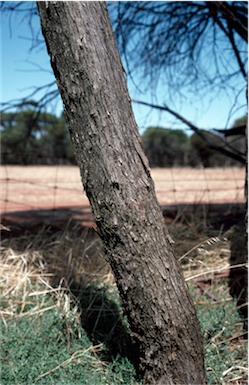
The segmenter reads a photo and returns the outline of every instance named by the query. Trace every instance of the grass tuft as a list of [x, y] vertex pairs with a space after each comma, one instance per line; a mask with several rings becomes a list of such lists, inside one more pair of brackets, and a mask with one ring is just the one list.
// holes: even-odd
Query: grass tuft
[[[99, 242], [94, 240], [92, 234], [84, 233], [79, 234], [79, 229], [71, 228], [55, 233], [49, 229], [44, 228], [36, 234], [27, 234], [17, 238], [2, 240], [2, 256], [0, 268], [1, 312], [1, 334], [2, 346], [1, 357], [2, 369], [1, 376], [2, 384], [55, 384], [117, 384], [136, 384], [135, 370], [127, 358], [119, 354], [117, 349], [112, 356], [108, 352], [110, 340], [114, 339], [116, 346], [122, 342], [120, 335], [125, 325], [119, 306], [116, 288], [108, 266], [101, 255], [93, 255], [93, 249], [98, 250]], [[97, 270], [93, 265], [90, 253], [97, 262]], [[76, 258], [80, 254], [80, 263]]]
[[[131, 341], [127, 322], [122, 313], [117, 290], [110, 268], [104, 258], [102, 247], [94, 232], [69, 224], [63, 229], [45, 227], [33, 233], [28, 233], [2, 240], [1, 252], [0, 275], [1, 304], [0, 315], [2, 348], [1, 353], [1, 380], [3, 385], [60, 384], [96, 384], [101, 385], [122, 384], [139, 385], [134, 368], [129, 359]], [[241, 320], [236, 309], [236, 304], [229, 294], [226, 271], [229, 267], [230, 246], [225, 235], [217, 237], [202, 237], [201, 241], [193, 241], [187, 250], [177, 249], [183, 271], [195, 303], [204, 338], [208, 383], [220, 385], [231, 384], [244, 384], [247, 379], [247, 344], [245, 339]]]

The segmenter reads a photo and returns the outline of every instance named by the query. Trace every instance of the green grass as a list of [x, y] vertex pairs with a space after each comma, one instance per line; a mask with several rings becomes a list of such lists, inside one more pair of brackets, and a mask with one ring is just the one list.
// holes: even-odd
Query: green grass
[[[55, 300], [48, 294], [36, 298], [41, 302], [30, 304], [12, 319], [1, 323], [1, 385], [61, 384], [89, 384], [107, 385], [125, 384], [129, 385], [138, 383], [134, 368], [127, 358], [117, 354], [106, 361], [106, 348], [104, 344], [100, 344], [94, 347], [82, 324], [82, 320], [71, 301], [71, 309], [64, 310], [65, 305], [58, 307]], [[198, 298], [197, 310], [203, 332], [206, 357], [206, 365], [209, 384], [227, 384], [226, 379], [241, 375], [241, 371], [237, 367], [245, 365], [247, 352], [245, 344], [231, 344], [235, 328], [241, 323], [233, 301], [215, 304], [203, 296]], [[112, 289], [111, 299], [117, 298]], [[32, 314], [33, 308], [36, 314]]]
[[[47, 235], [43, 232], [38, 235], [21, 237], [3, 242], [2, 255], [0, 263], [1, 315], [0, 319], [1, 345], [0, 353], [1, 365], [1, 385], [85, 385], [137, 385], [141, 384], [129, 359], [129, 331], [126, 319], [122, 316], [116, 287], [101, 260], [89, 268], [86, 262], [94, 260], [94, 255], [88, 256], [91, 249], [85, 245], [86, 259], [79, 253], [82, 249], [82, 237], [72, 232], [63, 231], [62, 235], [52, 232]], [[212, 279], [212, 284], [202, 290], [193, 279], [189, 279], [190, 291], [195, 303], [204, 339], [206, 367], [209, 385], [245, 384], [247, 373], [247, 343], [243, 338], [242, 322], [236, 310], [236, 303], [229, 295], [226, 279]], [[198, 267], [194, 258], [187, 277], [200, 273], [199, 267], [206, 271], [216, 267], [218, 256], [216, 250], [214, 255], [209, 253], [210, 266], [203, 266], [203, 261], [207, 262], [207, 255], [198, 256]], [[101, 270], [96, 279], [95, 272], [100, 265]], [[81, 277], [86, 278], [87, 284], [82, 285]], [[66, 282], [70, 282], [70, 290], [67, 286]], [[188, 268], [185, 262], [184, 269]]]
[[[30, 315], [30, 305], [26, 316], [24, 311], [21, 316], [6, 323], [1, 322], [1, 380], [3, 385], [53, 384], [97, 384], [101, 385], [112, 384], [130, 384], [135, 383], [135, 371], [127, 358], [118, 355], [108, 362], [104, 360], [105, 355], [104, 346], [100, 345], [94, 348], [76, 313], [71, 311], [63, 312], [55, 307], [42, 313], [40, 307], [40, 312], [36, 315]], [[54, 301], [47, 295], [46, 301], [42, 300], [46, 307], [54, 305]]]
[[229, 383], [228, 380], [238, 377], [245, 379], [247, 362], [247, 342], [235, 337], [244, 335], [241, 326], [241, 319], [236, 309], [235, 302], [231, 300], [227, 302], [222, 302], [216, 303], [206, 300], [205, 303], [196, 306], [198, 317], [200, 321], [204, 339], [205, 357], [205, 361], [208, 380], [208, 384], [223, 385]]

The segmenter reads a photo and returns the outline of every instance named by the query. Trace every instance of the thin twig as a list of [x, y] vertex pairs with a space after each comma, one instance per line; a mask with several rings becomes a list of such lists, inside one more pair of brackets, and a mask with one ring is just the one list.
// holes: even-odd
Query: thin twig
[[245, 263], [241, 264], [235, 265], [232, 266], [228, 265], [218, 268], [217, 268], [210, 270], [204, 271], [202, 272], [186, 278], [185, 277], [185, 281], [189, 281], [198, 277], [201, 276], [208, 274], [214, 273], [216, 272], [225, 270], [229, 268], [232, 269], [240, 267], [247, 267], [247, 264], [243, 264]]
[[74, 352], [70, 358], [64, 361], [60, 364], [54, 368], [40, 375], [36, 378], [34, 382], [36, 382], [42, 378], [56, 371], [61, 368], [66, 366], [72, 362], [73, 361], [79, 358], [84, 356], [89, 352], [96, 352], [101, 350], [103, 345], [101, 344], [95, 346], [91, 346], [83, 351], [81, 350]]

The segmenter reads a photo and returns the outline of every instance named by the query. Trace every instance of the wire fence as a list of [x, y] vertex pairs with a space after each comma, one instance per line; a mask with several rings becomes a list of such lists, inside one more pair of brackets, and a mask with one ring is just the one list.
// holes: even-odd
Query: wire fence
[[[89, 207], [89, 203], [82, 186], [79, 169], [75, 166], [17, 166], [1, 165], [0, 170], [1, 187], [0, 206], [1, 213], [17, 211], [50, 209], [54, 210], [61, 207], [85, 206]], [[215, 168], [211, 169], [173, 168], [160, 168], [150, 170], [154, 181], [156, 193], [160, 204], [163, 206], [169, 205], [229, 203], [233, 204], [244, 202], [245, 168]]]

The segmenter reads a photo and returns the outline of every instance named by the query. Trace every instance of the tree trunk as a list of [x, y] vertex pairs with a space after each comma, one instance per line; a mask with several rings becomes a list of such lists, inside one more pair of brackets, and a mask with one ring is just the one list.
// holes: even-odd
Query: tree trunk
[[99, 234], [103, 241], [110, 264], [114, 273], [124, 311], [128, 318], [133, 337], [139, 345], [140, 370], [146, 384], [205, 384], [205, 380], [202, 338], [194, 307], [172, 249], [171, 239], [165, 227], [161, 211], [156, 196], [147, 161], [142, 150], [140, 138], [134, 118], [121, 63], [106, 6], [104, 2], [37, 2], [41, 18], [42, 29], [51, 59], [51, 63], [64, 104], [65, 114], [81, 173], [82, 181], [93, 211]]

